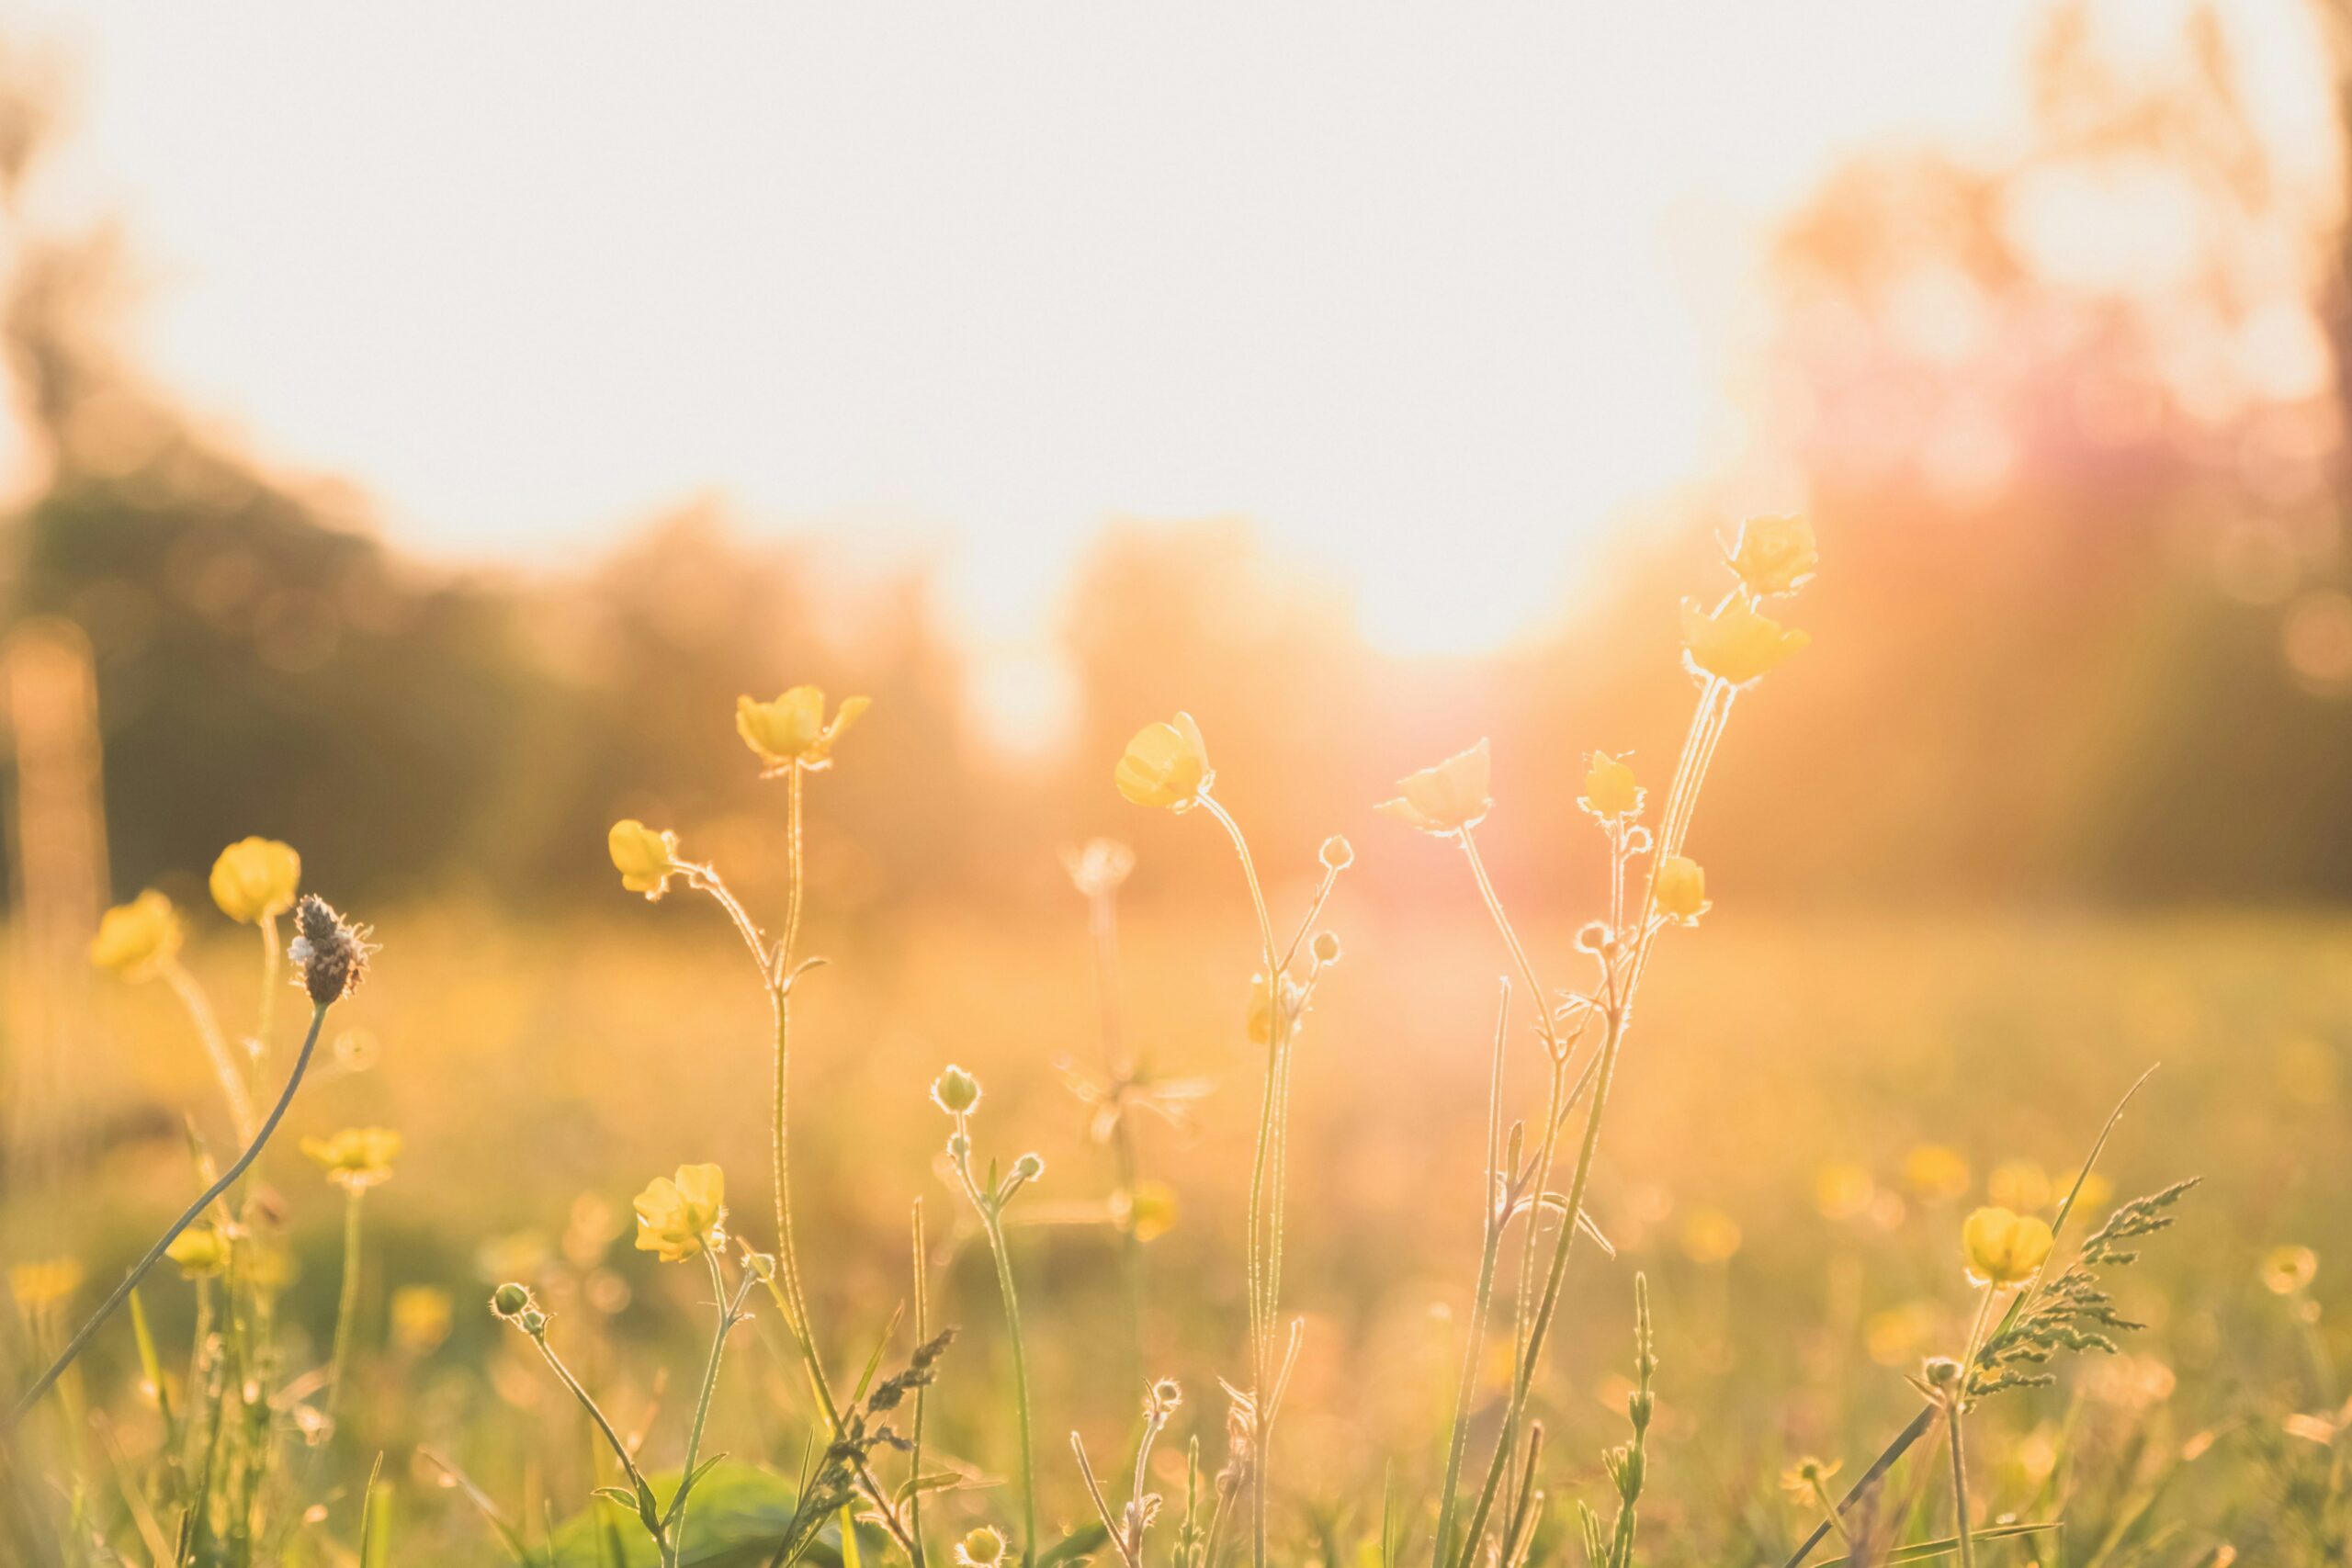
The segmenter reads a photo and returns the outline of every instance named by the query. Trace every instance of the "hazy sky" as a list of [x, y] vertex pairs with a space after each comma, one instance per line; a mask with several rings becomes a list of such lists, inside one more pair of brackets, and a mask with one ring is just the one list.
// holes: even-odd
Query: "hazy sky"
[[561, 562], [604, 546], [655, 509], [716, 490], [759, 525], [944, 548], [956, 606], [984, 642], [1033, 645], [1075, 542], [1108, 514], [1250, 513], [1278, 543], [1353, 580], [1372, 634], [1396, 647], [1489, 644], [1562, 596], [1613, 513], [1680, 480], [1727, 468], [1758, 506], [1799, 501], [1748, 443], [1726, 385], [1754, 320], [1746, 296], [1770, 220], [1842, 156], [1893, 137], [1994, 145], [2018, 127], [2033, 0], [1652, 0], [1619, 5], [714, 5], [682, 6], [42, 3], [17, 12], [70, 47], [85, 74], [61, 204], [122, 216], [152, 285], [133, 341], [153, 373], [269, 461], [356, 481], [399, 541], [445, 556]]

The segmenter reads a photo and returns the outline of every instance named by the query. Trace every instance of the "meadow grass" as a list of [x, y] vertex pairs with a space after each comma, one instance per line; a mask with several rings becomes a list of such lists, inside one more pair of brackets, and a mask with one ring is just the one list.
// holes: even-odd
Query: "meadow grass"
[[[1747, 586], [1690, 614], [1695, 698], [1683, 755], [1646, 796], [1609, 754], [1580, 783], [1609, 869], [1589, 901], [1490, 859], [1483, 745], [1404, 781], [1382, 852], [1461, 857], [1409, 911], [1348, 900], [1349, 840], [1260, 861], [1188, 718], [1148, 727], [1118, 772], [1131, 801], [1201, 819], [1239, 866], [1230, 907], [1131, 907], [1120, 851], [1079, 851], [1066, 919], [896, 910], [886, 940], [827, 915], [803, 877], [806, 790], [851, 786], [858, 706], [798, 689], [738, 716], [744, 740], [776, 780], [788, 872], [775, 927], [663, 829], [620, 824], [608, 849], [630, 889], [682, 907], [526, 929], [456, 909], [389, 915], [380, 981], [301, 1103], [306, 1151], [343, 1194], [304, 1193], [282, 1152], [262, 1165], [270, 1199], [215, 1217], [216, 1251], [157, 1272], [8, 1438], [9, 1548], [28, 1562], [678, 1562], [1146, 1563], [1708, 1563], [1844, 1560], [2100, 1564], [2340, 1562], [2347, 1525], [2324, 1259], [2335, 1246], [2343, 928], [2254, 922], [2126, 928], [1953, 920], [1751, 920], [1707, 903], [1700, 795], [1738, 705], [1794, 642], [1766, 618], [1793, 547], [1771, 530], [1737, 547]], [[135, 1223], [189, 1187], [187, 1151], [133, 1146], [58, 1204], [91, 1222], [70, 1261], [14, 1258], [23, 1386], [141, 1241]], [[175, 937], [135, 957], [163, 981], [108, 999], [164, 1095], [213, 1094], [197, 1125], [247, 1126], [234, 1092], [269, 1055], [266, 1007], [247, 1067], [204, 1017], [236, 979], [222, 943]], [[2081, 1163], [2115, 1100], [2154, 1057], [2167, 1060], [2094, 1171]], [[2189, 1169], [2215, 1178], [2154, 1245]]]

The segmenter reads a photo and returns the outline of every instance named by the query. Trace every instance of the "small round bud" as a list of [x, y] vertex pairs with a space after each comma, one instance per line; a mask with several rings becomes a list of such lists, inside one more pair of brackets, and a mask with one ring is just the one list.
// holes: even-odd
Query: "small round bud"
[[1925, 1382], [1932, 1388], [1946, 1390], [1956, 1386], [1962, 1375], [1961, 1362], [1950, 1358], [1936, 1357], [1928, 1359], [1923, 1364], [1922, 1374]]
[[764, 1281], [774, 1279], [775, 1261], [773, 1256], [746, 1248], [743, 1257], [743, 1268], [755, 1279]]
[[1333, 872], [1343, 871], [1351, 863], [1354, 856], [1351, 845], [1344, 836], [1335, 834], [1327, 839], [1320, 847], [1319, 856], [1322, 865]]
[[955, 1550], [956, 1561], [965, 1568], [995, 1568], [1005, 1557], [1007, 1541], [1001, 1533], [991, 1528], [983, 1526], [971, 1530], [959, 1540]]
[[931, 1091], [934, 1102], [948, 1114], [960, 1117], [970, 1114], [980, 1101], [982, 1090], [978, 1079], [958, 1066], [950, 1065], [935, 1079]]
[[513, 1319], [531, 1304], [531, 1293], [523, 1284], [509, 1281], [499, 1286], [493, 1294], [491, 1303], [494, 1314], [503, 1319]]
[[967, 1135], [959, 1130], [951, 1135], [947, 1145], [948, 1155], [960, 1161], [969, 1156], [971, 1145]]
[[1151, 1388], [1151, 1400], [1161, 1413], [1170, 1412], [1182, 1405], [1182, 1394], [1180, 1384], [1173, 1379], [1162, 1379], [1156, 1382]]
[[1575, 943], [1578, 950], [1589, 953], [1600, 953], [1607, 951], [1614, 944], [1613, 932], [1604, 921], [1593, 920], [1581, 925], [1575, 936]]
[[534, 1338], [537, 1338], [545, 1333], [548, 1320], [547, 1314], [535, 1305], [523, 1311], [518, 1319], [522, 1330]]
[[1317, 933], [1312, 945], [1312, 953], [1317, 964], [1328, 965], [1337, 963], [1341, 955], [1341, 945], [1335, 933], [1327, 931]]
[[1012, 1168], [1012, 1174], [1022, 1181], [1033, 1182], [1040, 1179], [1044, 1173], [1045, 1164], [1041, 1156], [1033, 1152], [1024, 1154], [1017, 1159]]

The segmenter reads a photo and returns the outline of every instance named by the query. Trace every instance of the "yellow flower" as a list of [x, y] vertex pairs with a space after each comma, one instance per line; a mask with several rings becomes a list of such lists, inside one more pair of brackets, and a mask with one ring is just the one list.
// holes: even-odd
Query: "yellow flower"
[[2309, 1287], [2315, 1276], [2318, 1261], [2315, 1253], [2307, 1247], [2283, 1246], [2267, 1252], [2260, 1265], [2259, 1277], [2269, 1291], [2281, 1295], [2295, 1294]]
[[2102, 1173], [2092, 1171], [2081, 1179], [2079, 1190], [2074, 1200], [2075, 1212], [2084, 1214], [2092, 1213], [2105, 1207], [2113, 1195], [2113, 1182]]
[[1683, 1251], [1692, 1261], [1702, 1264], [1720, 1264], [1727, 1261], [1740, 1250], [1744, 1235], [1736, 1222], [1721, 1209], [1702, 1205], [1690, 1211], [1684, 1220], [1680, 1239]]
[[184, 1278], [192, 1279], [217, 1276], [224, 1271], [229, 1262], [232, 1245], [229, 1237], [214, 1226], [199, 1225], [184, 1232], [166, 1248], [166, 1256], [178, 1265]]
[[1748, 519], [1743, 525], [1727, 560], [1753, 595], [1765, 596], [1790, 593], [1811, 579], [1819, 562], [1814, 530], [1809, 521], [1800, 516], [1768, 516]]
[[73, 1258], [62, 1258], [18, 1264], [10, 1269], [8, 1278], [11, 1295], [21, 1311], [29, 1317], [63, 1307], [85, 1279], [82, 1266]]
[[1694, 862], [1681, 855], [1665, 856], [1653, 873], [1652, 895], [1658, 912], [1681, 924], [1690, 925], [1712, 906], [1705, 897], [1703, 870]]
[[1582, 804], [1586, 809], [1602, 819], [1629, 818], [1639, 814], [1645, 795], [1632, 770], [1620, 759], [1597, 750], [1590, 755]]
[[1190, 714], [1179, 711], [1171, 720], [1149, 723], [1135, 733], [1114, 768], [1114, 781], [1121, 795], [1136, 805], [1182, 813], [1195, 806], [1213, 785], [1214, 774], [1198, 726]]
[[663, 1262], [681, 1262], [724, 1242], [721, 1233], [725, 1216], [723, 1172], [714, 1164], [680, 1166], [673, 1178], [655, 1178], [633, 1201], [639, 1225], [635, 1244], [639, 1250], [655, 1252]]
[[92, 964], [135, 980], [148, 978], [177, 953], [183, 939], [182, 926], [169, 899], [158, 890], [147, 889], [130, 902], [107, 910], [88, 950]]
[[1420, 830], [1438, 835], [1453, 834], [1480, 822], [1491, 808], [1489, 742], [1483, 739], [1472, 748], [1398, 781], [1399, 797], [1380, 804], [1374, 808]]
[[1825, 1486], [1842, 1468], [1841, 1461], [1825, 1461], [1811, 1456], [1804, 1456], [1783, 1471], [1781, 1479], [1781, 1489], [1795, 1496], [1810, 1500], [1817, 1496], [1817, 1489]]
[[421, 1355], [434, 1348], [447, 1337], [453, 1325], [453, 1303], [448, 1291], [426, 1285], [405, 1285], [393, 1291], [390, 1303], [390, 1337], [394, 1344], [408, 1353]]
[[258, 925], [293, 907], [301, 871], [299, 852], [282, 842], [251, 836], [225, 848], [217, 858], [209, 876], [209, 891], [219, 908], [235, 921]]
[[360, 1191], [390, 1179], [392, 1161], [399, 1156], [403, 1143], [399, 1132], [379, 1126], [343, 1129], [323, 1139], [306, 1135], [300, 1142], [301, 1152], [322, 1168], [330, 1180], [350, 1191]]
[[1841, 1162], [1823, 1166], [1815, 1174], [1815, 1193], [1816, 1207], [1824, 1216], [1837, 1221], [1857, 1218], [1868, 1211], [1875, 1195], [1873, 1180], [1869, 1171], [1860, 1165]]
[[1006, 1556], [1007, 1545], [1004, 1536], [993, 1528], [982, 1526], [968, 1532], [958, 1540], [954, 1550], [954, 1558], [959, 1568], [997, 1568]]
[[658, 900], [666, 890], [667, 878], [674, 873], [677, 847], [676, 834], [667, 831], [653, 831], [634, 818], [616, 821], [608, 832], [608, 852], [627, 890], [644, 894], [649, 901]]
[[1922, 1145], [1915, 1146], [1905, 1156], [1904, 1168], [1905, 1181], [1922, 1197], [1949, 1199], [1962, 1196], [1968, 1190], [1971, 1179], [1968, 1163], [1957, 1151], [1942, 1145]]
[[2054, 1240], [2050, 1225], [2037, 1217], [2019, 1215], [2005, 1208], [1987, 1206], [1971, 1213], [1962, 1227], [1962, 1245], [1970, 1277], [1981, 1284], [2006, 1285], [2020, 1283], [2031, 1278], [2047, 1259]]
[[1809, 644], [1809, 634], [1788, 628], [1755, 609], [1744, 596], [1735, 592], [1711, 613], [1694, 601], [1683, 601], [1682, 627], [1687, 660], [1692, 669], [1742, 687], [1757, 681]]
[[1864, 1323], [1865, 1348], [1872, 1360], [1883, 1366], [1900, 1366], [1914, 1359], [1941, 1326], [1938, 1314], [1926, 1303], [1915, 1302], [1871, 1314]]
[[830, 766], [832, 745], [870, 706], [870, 698], [862, 695], [843, 698], [830, 724], [824, 720], [824, 693], [813, 685], [801, 685], [786, 692], [772, 702], [760, 703], [746, 695], [738, 698], [737, 726], [741, 738], [764, 763], [763, 776], [778, 776], [798, 766], [814, 772]]
[[1138, 1242], [1150, 1242], [1175, 1227], [1180, 1213], [1179, 1200], [1173, 1189], [1164, 1182], [1147, 1179], [1136, 1185], [1127, 1203], [1126, 1219], [1129, 1228]]
[[2053, 1197], [2048, 1174], [2041, 1166], [2030, 1159], [2006, 1161], [1992, 1171], [1987, 1181], [1987, 1195], [1994, 1204], [2023, 1213], [2040, 1211], [2049, 1206]]

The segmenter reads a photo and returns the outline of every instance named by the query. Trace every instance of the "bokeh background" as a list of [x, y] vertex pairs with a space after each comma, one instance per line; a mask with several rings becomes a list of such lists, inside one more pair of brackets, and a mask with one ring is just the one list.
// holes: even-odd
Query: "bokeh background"
[[[410, 1153], [373, 1210], [376, 1363], [362, 1441], [402, 1456], [426, 1439], [508, 1492], [563, 1492], [563, 1465], [501, 1447], [548, 1394], [472, 1306], [491, 1279], [530, 1268], [578, 1287], [577, 1315], [646, 1355], [689, 1331], [687, 1292], [612, 1243], [645, 1178], [685, 1158], [763, 1170], [761, 997], [707, 907], [649, 908], [616, 886], [606, 826], [631, 815], [681, 830], [759, 909], [780, 908], [781, 805], [731, 731], [737, 694], [812, 681], [875, 707], [810, 795], [812, 946], [831, 959], [805, 1002], [806, 1206], [821, 1310], [860, 1346], [903, 1293], [903, 1224], [923, 1196], [945, 1235], [924, 1086], [944, 1060], [989, 1081], [989, 1136], [1046, 1152], [1062, 1210], [1028, 1242], [1054, 1332], [1045, 1427], [1121, 1430], [1105, 1162], [1061, 1061], [1099, 1050], [1085, 905], [1065, 848], [1104, 832], [1138, 852], [1124, 896], [1119, 1000], [1128, 1035], [1165, 1072], [1215, 1085], [1193, 1127], [1147, 1135], [1185, 1217], [1155, 1249], [1148, 1359], [1205, 1393], [1239, 1337], [1237, 1194], [1256, 1089], [1241, 1020], [1254, 941], [1228, 853], [1199, 820], [1126, 806], [1108, 768], [1139, 722], [1183, 707], [1209, 739], [1220, 792], [1295, 908], [1316, 844], [1346, 832], [1359, 850], [1330, 920], [1349, 950], [1307, 1037], [1300, 1088], [1297, 1299], [1314, 1337], [1297, 1450], [1329, 1465], [1359, 1522], [1386, 1455], [1441, 1421], [1449, 1356], [1473, 1248], [1485, 1043], [1501, 961], [1458, 860], [1370, 810], [1397, 775], [1491, 737], [1498, 803], [1484, 842], [1507, 900], [1564, 979], [1602, 860], [1574, 798], [1594, 747], [1663, 782], [1687, 716], [1673, 607], [1720, 588], [1715, 559], [1738, 517], [1803, 511], [1826, 565], [1792, 615], [1815, 647], [1743, 704], [1699, 813], [1714, 913], [1661, 964], [1600, 1183], [1620, 1263], [1583, 1272], [1553, 1398], [1572, 1440], [1615, 1438], [1629, 1264], [1662, 1290], [1664, 1518], [1739, 1550], [1800, 1522], [1747, 1486], [1789, 1450], [1844, 1450], [1859, 1464], [1911, 1396], [1892, 1369], [1965, 1308], [1949, 1266], [1951, 1220], [2006, 1166], [2069, 1167], [2127, 1083], [2165, 1063], [2116, 1147], [2116, 1180], [2212, 1179], [2186, 1232], [2151, 1266], [2145, 1359], [2099, 1398], [2190, 1434], [2276, 1432], [2245, 1413], [2331, 1404], [2254, 1260], [2278, 1242], [2350, 1247], [2344, 1077], [2352, 1043], [2352, 289], [2344, 193], [2352, 20], [2332, 4], [1663, 5], [1478, 16], [1193, 8], [1148, 17], [1055, 6], [687, 16], [19, 5], [0, 19], [0, 310], [7, 367], [0, 625], [9, 893], [3, 1190], [9, 1259], [74, 1252], [102, 1280], [187, 1179], [182, 1123], [216, 1113], [163, 989], [88, 974], [97, 913], [150, 885], [198, 913], [192, 960], [232, 1016], [250, 1010], [251, 933], [208, 922], [202, 877], [220, 847], [250, 832], [300, 848], [309, 886], [379, 927], [379, 973], [300, 1118], [382, 1123]], [[320, 1322], [332, 1305], [334, 1210], [296, 1161], [278, 1171], [300, 1261], [295, 1301]], [[2180, 1517], [2224, 1533], [2270, 1494], [2217, 1483]], [[448, 1292], [455, 1327], [401, 1342], [403, 1287]], [[1961, 1156], [1961, 1184], [1905, 1179], [1920, 1145]], [[1856, 1166], [1871, 1185], [1817, 1193], [1824, 1167]]]

